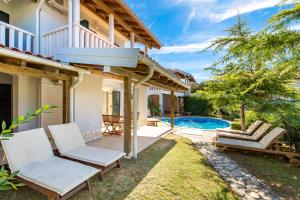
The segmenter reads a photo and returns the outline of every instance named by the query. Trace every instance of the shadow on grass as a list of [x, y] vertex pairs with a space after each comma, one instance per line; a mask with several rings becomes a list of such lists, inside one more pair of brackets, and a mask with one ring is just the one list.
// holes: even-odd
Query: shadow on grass
[[[162, 138], [154, 144], [149, 147], [140, 153], [138, 160], [130, 159], [130, 160], [124, 158], [121, 162], [121, 168], [119, 169], [116, 168], [112, 170], [104, 176], [104, 180], [100, 181], [97, 177], [93, 177], [90, 181], [91, 185], [91, 191], [81, 191], [73, 196], [71, 199], [81, 199], [79, 200], [92, 199], [99, 200], [103, 199], [107, 200], [112, 199], [125, 199], [131, 192], [143, 179], [160, 160], [175, 146], [176, 142], [175, 140]], [[23, 187], [16, 191], [6, 191], [0, 192], [1, 200], [22, 200], [26, 199], [35, 200], [46, 199], [46, 197], [31, 189], [27, 187]]]

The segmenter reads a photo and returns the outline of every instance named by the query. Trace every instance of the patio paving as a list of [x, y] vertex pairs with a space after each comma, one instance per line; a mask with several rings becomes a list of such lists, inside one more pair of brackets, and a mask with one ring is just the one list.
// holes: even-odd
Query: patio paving
[[[157, 141], [164, 135], [170, 132], [171, 131], [171, 127], [163, 123], [159, 123], [157, 127], [155, 126], [143, 126], [139, 127], [137, 134], [138, 134], [138, 153], [142, 151], [146, 148], [151, 145]], [[104, 136], [104, 135], [100, 138], [102, 139], [97, 140], [87, 143], [87, 145], [98, 147], [106, 148], [114, 150], [123, 151], [124, 147], [124, 136], [122, 135], [110, 135]]]
[[205, 131], [194, 129], [178, 128], [174, 133], [190, 139], [204, 156], [205, 156], [208, 161], [225, 181], [228, 183], [231, 188], [241, 199], [246, 200], [275, 200], [279, 198], [275, 192], [270, 189], [263, 181], [250, 174], [246, 169], [242, 168], [233, 160], [221, 152], [211, 143], [213, 138], [217, 135], [215, 131]]

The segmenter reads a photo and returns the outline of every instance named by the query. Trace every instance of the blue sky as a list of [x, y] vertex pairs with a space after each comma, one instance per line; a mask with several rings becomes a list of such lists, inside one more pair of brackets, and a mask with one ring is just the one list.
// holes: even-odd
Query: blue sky
[[225, 35], [225, 30], [236, 22], [236, 18], [239, 13], [243, 19], [247, 21], [252, 32], [257, 32], [267, 25], [266, 21], [282, 7], [278, 6], [279, 0], [126, 0], [127, 3], [158, 38], [164, 45], [160, 50], [151, 50], [150, 55], [161, 64], [165, 67], [181, 69], [193, 74], [198, 81], [206, 80], [210, 78], [210, 73], [204, 69], [215, 61], [218, 56], [209, 51], [202, 52], [209, 44], [212, 40]]

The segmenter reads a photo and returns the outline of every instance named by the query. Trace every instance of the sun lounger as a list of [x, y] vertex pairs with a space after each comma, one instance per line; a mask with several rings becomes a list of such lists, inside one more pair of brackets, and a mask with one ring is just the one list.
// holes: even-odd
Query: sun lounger
[[57, 200], [63, 198], [64, 200], [80, 190], [85, 188], [89, 189], [88, 179], [101, 171], [98, 169], [75, 162], [54, 156], [51, 145], [43, 128], [15, 133], [13, 137], [8, 140], [1, 141], [11, 172], [19, 171], [17, 175], [17, 180], [24, 183], [28, 186], [46, 195], [49, 199], [53, 199]]
[[111, 169], [115, 167], [120, 167], [120, 160], [126, 153], [118, 151], [96, 147], [86, 145], [81, 132], [77, 124], [75, 123], [70, 123], [68, 124], [63, 124], [59, 125], [49, 126], [49, 129], [56, 145], [61, 157], [65, 158], [80, 162], [91, 166], [96, 167], [101, 169], [100, 178], [102, 179], [104, 173]]
[[161, 120], [154, 118], [147, 118], [147, 123], [153, 126], [157, 126], [160, 121], [161, 123]]
[[238, 134], [226, 132], [217, 132], [217, 137], [220, 138], [229, 138], [245, 140], [253, 141], [257, 141], [261, 139], [272, 126], [271, 124], [265, 123], [257, 129], [252, 135]]
[[253, 124], [252, 123], [246, 131], [235, 130], [229, 129], [217, 129], [217, 132], [227, 132], [235, 134], [237, 134], [252, 135], [263, 123], [263, 121], [259, 120], [255, 121]]
[[287, 130], [277, 127], [272, 130], [268, 133], [260, 140], [258, 142], [254, 141], [249, 141], [236, 139], [226, 138], [217, 138], [215, 143], [217, 147], [218, 147], [223, 151], [227, 149], [233, 148], [236, 149], [252, 151], [259, 152], [274, 154], [278, 155], [282, 155], [286, 157], [290, 160], [291, 163], [299, 164], [300, 157], [300, 153], [282, 151], [282, 150], [278, 144], [278, 140], [286, 131]]

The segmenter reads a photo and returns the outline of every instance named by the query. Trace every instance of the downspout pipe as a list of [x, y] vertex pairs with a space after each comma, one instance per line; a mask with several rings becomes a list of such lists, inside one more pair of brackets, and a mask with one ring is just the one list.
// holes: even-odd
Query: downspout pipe
[[36, 32], [35, 45], [35, 49], [36, 53], [40, 53], [40, 13], [41, 9], [44, 4], [46, 0], [40, 0], [37, 6], [36, 11]]
[[147, 81], [153, 76], [154, 72], [154, 68], [153, 66], [149, 66], [149, 73], [144, 77], [136, 82], [133, 87], [133, 154], [134, 158], [137, 158], [138, 149], [137, 144], [137, 128], [138, 122], [137, 122], [138, 102], [138, 98], [137, 93], [139, 86], [143, 83]]
[[82, 81], [85, 73], [84, 72], [80, 72], [79, 75], [79, 77], [73, 78], [72, 81], [70, 88], [70, 122], [74, 122], [75, 120], [75, 114], [74, 116], [75, 110], [75, 102], [74, 93], [75, 89]]

